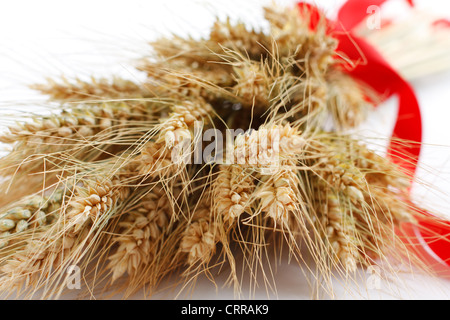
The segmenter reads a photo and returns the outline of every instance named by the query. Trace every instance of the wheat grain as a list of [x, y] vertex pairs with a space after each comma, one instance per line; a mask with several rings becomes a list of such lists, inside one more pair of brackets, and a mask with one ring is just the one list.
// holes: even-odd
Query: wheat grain
[[234, 162], [241, 165], [251, 166], [255, 168], [269, 168], [272, 166], [278, 167], [281, 162], [291, 157], [296, 157], [302, 150], [305, 143], [305, 139], [301, 135], [299, 130], [287, 124], [283, 126], [273, 125], [261, 126], [259, 129], [236, 137], [232, 154]]
[[188, 264], [192, 265], [196, 263], [205, 264], [209, 262], [216, 249], [216, 237], [208, 220], [201, 219], [190, 224], [183, 237], [180, 246], [180, 251], [188, 254], [187, 260]]
[[108, 266], [113, 272], [112, 279], [113, 282], [126, 272], [131, 277], [136, 277], [139, 273], [158, 253], [159, 245], [159, 241], [162, 241], [162, 235], [166, 233], [174, 214], [174, 210], [171, 200], [162, 186], [157, 185], [146, 195], [141, 200], [138, 207], [127, 213], [125, 220], [119, 224], [119, 233], [111, 240], [119, 245], [115, 253], [109, 257], [110, 262]]
[[229, 166], [221, 165], [219, 168], [219, 172], [213, 186], [215, 214], [221, 216], [225, 224], [230, 226], [245, 212], [249, 210], [250, 204], [250, 199], [255, 187], [253, 179], [251, 175], [246, 170], [239, 166]]
[[216, 251], [216, 245], [219, 240], [219, 235], [216, 223], [213, 218], [213, 214], [209, 205], [205, 199], [196, 209], [194, 212], [192, 220], [189, 221], [180, 243], [180, 252], [187, 254], [187, 263], [192, 266], [196, 264], [207, 265], [215, 253]]
[[273, 175], [265, 175], [261, 176], [259, 183], [256, 188], [254, 196], [260, 203], [260, 211], [264, 213], [274, 221], [275, 225], [287, 226], [291, 218], [290, 216], [293, 212], [298, 211], [299, 192], [298, 187], [300, 183], [297, 175], [295, 166], [289, 167], [288, 165], [284, 165], [281, 169]]
[[321, 232], [325, 248], [330, 247], [347, 272], [354, 271], [357, 263], [370, 264], [380, 257], [386, 258], [386, 252], [392, 250], [390, 243], [395, 243], [394, 228], [405, 222], [414, 223], [414, 211], [408, 203], [409, 196], [408, 191], [407, 176], [390, 160], [378, 155], [356, 140], [342, 136], [336, 139], [322, 139], [319, 153], [313, 172], [313, 181], [318, 228]]
[[74, 228], [74, 232], [76, 233], [88, 223], [91, 221], [95, 222], [103, 215], [107, 213], [116, 206], [118, 202], [122, 201], [128, 196], [129, 188], [120, 185], [120, 181], [116, 178], [111, 179], [106, 178], [101, 180], [84, 182], [82, 186], [76, 186], [75, 195], [69, 202], [66, 217], [68, 226]]

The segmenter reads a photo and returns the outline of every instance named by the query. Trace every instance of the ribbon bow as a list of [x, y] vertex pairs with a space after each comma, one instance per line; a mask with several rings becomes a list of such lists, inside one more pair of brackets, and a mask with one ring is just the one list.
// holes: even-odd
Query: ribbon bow
[[[342, 59], [342, 63], [349, 75], [365, 83], [386, 100], [396, 94], [399, 99], [399, 106], [397, 118], [387, 155], [413, 178], [415, 174], [421, 150], [422, 132], [422, 124], [420, 108], [414, 91], [410, 84], [404, 79], [397, 72], [372, 45], [354, 33], [354, 29], [367, 17], [367, 9], [373, 5], [380, 6], [388, 0], [349, 0], [339, 9], [337, 21], [327, 20], [328, 32], [339, 41], [337, 52], [341, 53], [347, 57], [350, 61]], [[407, 242], [413, 246], [424, 261], [438, 272], [450, 276], [450, 223], [431, 216], [428, 212], [416, 210], [422, 214], [418, 226], [404, 224], [401, 228]], [[299, 2], [298, 7], [301, 14], [309, 18], [311, 30], [316, 29], [324, 15], [316, 6], [303, 2]], [[412, 0], [407, 0], [409, 4], [413, 6]]]

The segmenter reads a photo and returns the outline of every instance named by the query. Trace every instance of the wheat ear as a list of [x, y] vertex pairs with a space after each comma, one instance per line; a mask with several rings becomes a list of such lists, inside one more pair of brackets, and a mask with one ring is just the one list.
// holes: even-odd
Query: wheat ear
[[[131, 164], [132, 171], [137, 171], [140, 175], [151, 176], [156, 176], [162, 174], [172, 174], [178, 170], [186, 162], [183, 154], [180, 159], [174, 158], [174, 148], [180, 148], [184, 141], [188, 141], [190, 147], [195, 138], [193, 133], [196, 120], [205, 124], [212, 115], [212, 107], [202, 99], [194, 101], [185, 101], [172, 107], [169, 117], [161, 120], [160, 130], [154, 140], [148, 142], [142, 147], [140, 152], [133, 160]], [[180, 155], [177, 152], [175, 156]]]
[[72, 82], [65, 78], [62, 78], [60, 82], [50, 79], [49, 79], [47, 84], [40, 84], [32, 85], [31, 88], [37, 90], [46, 95], [50, 96], [50, 100], [65, 102], [69, 101], [74, 102], [78, 102], [84, 100], [96, 100], [100, 101], [125, 98], [125, 99], [149, 97], [150, 93], [145, 90], [145, 86], [132, 82], [132, 81], [115, 77], [111, 80], [103, 78], [97, 79], [92, 77], [90, 82], [85, 81], [78, 79]]
[[119, 223], [119, 229], [117, 234], [110, 240], [118, 245], [117, 250], [108, 258], [110, 261], [108, 267], [112, 272], [112, 283], [125, 273], [131, 278], [139, 276], [139, 273], [158, 255], [159, 243], [164, 240], [163, 235], [170, 230], [169, 226], [174, 216], [174, 211], [173, 204], [166, 191], [161, 185], [156, 185], [141, 199], [137, 207], [126, 214], [124, 220]]
[[[128, 192], [127, 187], [119, 186], [120, 182], [113, 179], [105, 178], [101, 180], [90, 180], [86, 177], [81, 186], [72, 182], [73, 188], [66, 190], [65, 195], [61, 199], [58, 217], [48, 229], [33, 236], [26, 240], [26, 245], [9, 256], [5, 257], [1, 264], [2, 275], [0, 281], [2, 288], [16, 287], [20, 291], [31, 293], [47, 284], [50, 294], [60, 294], [65, 287], [65, 283], [58, 281], [67, 266], [81, 262], [83, 257], [87, 255], [95, 246], [99, 233], [97, 233], [98, 228], [107, 224], [113, 215], [115, 210], [127, 196]], [[27, 286], [33, 284], [32, 288]]]

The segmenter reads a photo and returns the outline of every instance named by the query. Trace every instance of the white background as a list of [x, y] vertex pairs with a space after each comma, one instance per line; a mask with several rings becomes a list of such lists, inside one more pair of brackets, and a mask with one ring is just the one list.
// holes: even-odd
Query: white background
[[[215, 0], [183, 0], [149, 1], [129, 0], [125, 1], [105, 0], [52, 1], [48, 0], [32, 1], [32, 0], [3, 1], [0, 5], [0, 108], [17, 114], [25, 104], [34, 106], [37, 110], [44, 99], [25, 87], [30, 84], [41, 82], [47, 77], [61, 76], [86, 78], [91, 75], [106, 76], [114, 74], [133, 79], [143, 77], [131, 67], [133, 60], [147, 54], [148, 48], [146, 42], [171, 31], [180, 35], [206, 35], [216, 16], [223, 18], [228, 15], [234, 20], [242, 19], [252, 26], [266, 27], [262, 22], [261, 6], [271, 1]], [[450, 73], [446, 72], [414, 81], [423, 112], [424, 128], [424, 150], [418, 177], [430, 185], [427, 189], [419, 186], [415, 189], [417, 201], [445, 213], [450, 213], [449, 201], [450, 197], [450, 133], [449, 129], [450, 101]], [[351, 292], [344, 290], [342, 286], [336, 284], [336, 298], [441, 298], [448, 299], [450, 295], [450, 282], [423, 276], [403, 275], [398, 286], [389, 289], [384, 281], [382, 290], [364, 290], [364, 282], [358, 286], [350, 284]], [[297, 299], [310, 299], [310, 290], [297, 266], [283, 262], [276, 272], [277, 295], [272, 294], [270, 298]], [[373, 115], [367, 132], [388, 137], [395, 117], [395, 101], [390, 101], [378, 109]], [[192, 297], [210, 299], [233, 298], [233, 290], [221, 287], [219, 277], [218, 290], [209, 281], [200, 281]], [[436, 13], [440, 16], [450, 18], [450, 2], [443, 0], [416, 1], [420, 8]], [[394, 0], [386, 8], [387, 13], [401, 14], [406, 7], [403, 0]], [[328, 10], [331, 15], [342, 1], [332, 0], [317, 0], [319, 4]], [[256, 291], [252, 297], [267, 298], [266, 291], [264, 286]], [[174, 296], [170, 292], [156, 297], [170, 298]], [[277, 3], [291, 5], [294, 1], [283, 0]], [[9, 123], [4, 119], [0, 119], [0, 127]]]

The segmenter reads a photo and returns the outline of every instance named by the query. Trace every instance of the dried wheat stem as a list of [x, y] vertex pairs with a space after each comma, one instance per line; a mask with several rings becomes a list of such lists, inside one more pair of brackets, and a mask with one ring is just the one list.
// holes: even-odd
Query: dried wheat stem
[[378, 49], [391, 64], [408, 80], [412, 80], [450, 69], [450, 45], [448, 28], [441, 28], [434, 24], [439, 18], [421, 10], [412, 10], [408, 18], [404, 19], [399, 19], [379, 29], [370, 30], [367, 28], [359, 28], [358, 32]]

